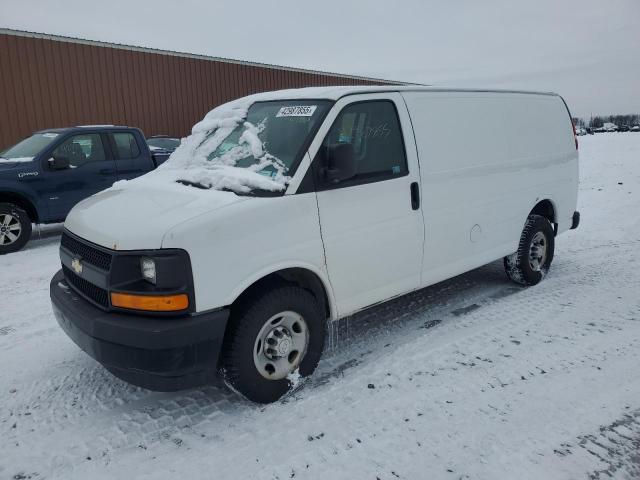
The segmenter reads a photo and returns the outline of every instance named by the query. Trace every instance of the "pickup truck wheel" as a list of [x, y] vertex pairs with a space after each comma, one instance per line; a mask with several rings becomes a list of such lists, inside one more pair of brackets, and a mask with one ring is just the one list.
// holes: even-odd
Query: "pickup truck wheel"
[[31, 220], [26, 212], [22, 209], [13, 204], [7, 203], [0, 203], [0, 255], [17, 251], [24, 247], [30, 237], [32, 229]]
[[223, 376], [230, 386], [251, 401], [262, 403], [268, 403], [276, 401], [290, 389], [292, 385], [289, 375], [297, 371], [303, 377], [310, 375], [315, 369], [319, 361], [324, 345], [326, 322], [320, 305], [314, 296], [308, 291], [298, 287], [285, 285], [267, 292], [240, 306], [232, 316], [225, 338], [222, 362]]
[[523, 230], [517, 252], [504, 258], [504, 266], [508, 277], [515, 282], [524, 285], [535, 285], [541, 281], [549, 270], [554, 254], [554, 231], [550, 222], [544, 217], [537, 215], [530, 215]]

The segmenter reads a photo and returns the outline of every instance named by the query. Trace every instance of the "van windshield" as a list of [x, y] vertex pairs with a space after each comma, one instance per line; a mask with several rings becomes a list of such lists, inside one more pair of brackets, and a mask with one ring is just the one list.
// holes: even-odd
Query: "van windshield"
[[167, 160], [154, 171], [145, 176], [150, 181], [167, 181], [207, 190], [223, 190], [243, 194], [282, 194], [293, 176], [308, 143], [316, 132], [333, 102], [326, 100], [288, 100], [266, 101], [249, 96], [216, 107], [192, 128], [192, 132], [171, 155]]
[[59, 134], [52, 132], [45, 132], [43, 133], [37, 133], [23, 140], [11, 147], [0, 153], [0, 159], [4, 159], [14, 161], [30, 161], [52, 142]]
[[[256, 102], [249, 108], [246, 119], [235, 127], [207, 157], [210, 162], [237, 167], [248, 168], [264, 176], [275, 178], [281, 175], [290, 176], [303, 147], [322, 119], [329, 103], [325, 101], [306, 101], [268, 102]], [[216, 132], [212, 132], [203, 143], [204, 146]]]

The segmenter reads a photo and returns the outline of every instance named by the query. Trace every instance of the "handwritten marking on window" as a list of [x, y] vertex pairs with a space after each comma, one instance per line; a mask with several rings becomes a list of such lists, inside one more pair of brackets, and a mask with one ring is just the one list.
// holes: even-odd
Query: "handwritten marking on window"
[[379, 125], [374, 127], [367, 127], [365, 134], [365, 138], [386, 138], [390, 135], [391, 131], [389, 128], [387, 123], [383, 123]]

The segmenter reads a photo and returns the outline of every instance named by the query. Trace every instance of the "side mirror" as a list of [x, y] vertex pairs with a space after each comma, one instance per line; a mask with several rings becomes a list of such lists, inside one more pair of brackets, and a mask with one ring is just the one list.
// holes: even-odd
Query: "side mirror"
[[55, 155], [57, 156], [51, 157], [48, 161], [49, 165], [52, 170], [61, 170], [66, 169], [70, 167], [70, 161], [68, 157], [60, 155]]
[[157, 167], [162, 164], [168, 159], [171, 154], [170, 152], [161, 150], [159, 151], [152, 151], [151, 156], [155, 167]]
[[353, 178], [356, 174], [356, 165], [354, 149], [352, 144], [348, 143], [342, 143], [340, 144], [330, 145], [326, 147], [325, 158], [324, 179], [329, 183], [336, 183]]

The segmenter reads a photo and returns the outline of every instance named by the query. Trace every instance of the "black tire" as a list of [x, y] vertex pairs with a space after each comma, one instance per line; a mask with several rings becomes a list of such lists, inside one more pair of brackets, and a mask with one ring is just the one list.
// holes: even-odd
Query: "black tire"
[[259, 372], [254, 359], [254, 350], [258, 336], [268, 320], [279, 313], [287, 311], [295, 312], [303, 318], [308, 330], [308, 339], [306, 351], [298, 366], [298, 372], [302, 378], [311, 375], [317, 366], [323, 350], [327, 323], [322, 307], [315, 297], [307, 290], [292, 285], [282, 285], [253, 297], [236, 308], [232, 311], [224, 342], [221, 363], [223, 376], [230, 387], [251, 401], [262, 403], [270, 403], [276, 401], [289, 391], [291, 384], [288, 378], [273, 380], [267, 379]]
[[[538, 284], [547, 274], [554, 256], [554, 229], [547, 218], [537, 215], [529, 215], [520, 239], [518, 250], [513, 254], [504, 258], [504, 265], [507, 276], [516, 283], [530, 286]], [[537, 253], [544, 246], [544, 257], [540, 259]], [[538, 259], [531, 260], [532, 255]]]
[[[30, 238], [32, 230], [31, 220], [27, 213], [22, 209], [14, 204], [8, 203], [0, 203], [0, 255], [17, 251], [23, 248]], [[10, 236], [18, 236], [14, 240]], [[7, 219], [9, 224], [5, 223]]]

